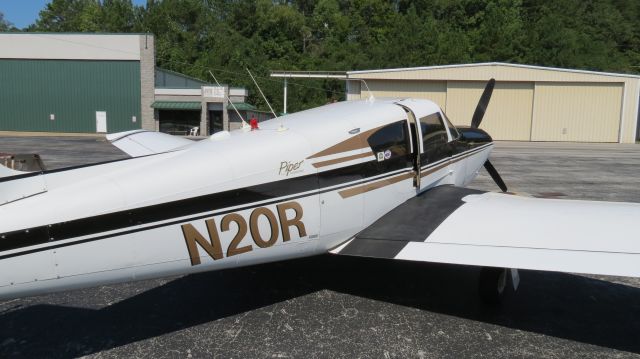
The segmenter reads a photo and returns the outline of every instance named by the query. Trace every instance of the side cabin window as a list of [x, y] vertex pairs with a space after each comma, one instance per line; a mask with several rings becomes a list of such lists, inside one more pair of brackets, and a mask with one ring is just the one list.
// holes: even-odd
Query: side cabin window
[[384, 172], [409, 167], [412, 165], [409, 143], [409, 138], [407, 124], [407, 120], [402, 120], [387, 125], [376, 131], [368, 137], [367, 141], [377, 159], [378, 164], [377, 168]]
[[438, 112], [419, 119], [423, 141], [423, 147], [424, 151], [421, 156], [421, 161], [423, 164], [428, 163], [432, 163], [442, 159], [448, 156], [448, 145], [447, 147], [448, 137], [447, 132], [440, 114]]

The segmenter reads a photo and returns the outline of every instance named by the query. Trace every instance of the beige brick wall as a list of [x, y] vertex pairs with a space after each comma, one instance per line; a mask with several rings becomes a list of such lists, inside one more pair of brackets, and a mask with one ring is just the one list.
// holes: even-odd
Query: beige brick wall
[[154, 101], [155, 75], [155, 53], [154, 38], [152, 34], [139, 35], [140, 45], [140, 64], [141, 86], [141, 125], [142, 129], [157, 131], [158, 129], [158, 125], [157, 120], [154, 115], [154, 110], [151, 106]]

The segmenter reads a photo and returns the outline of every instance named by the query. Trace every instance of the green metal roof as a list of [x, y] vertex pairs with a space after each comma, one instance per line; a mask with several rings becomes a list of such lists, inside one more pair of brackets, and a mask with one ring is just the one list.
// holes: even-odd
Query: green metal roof
[[155, 69], [155, 88], [185, 88], [200, 89], [204, 85], [211, 85], [203, 80], [190, 76], [170, 70], [157, 67]]
[[[255, 110], [256, 108], [256, 107], [250, 104], [246, 103], [235, 103], [234, 101], [233, 105], [235, 105], [236, 109], [239, 111], [244, 111]], [[233, 109], [233, 106], [230, 104], [227, 106], [232, 109]]]
[[173, 101], [156, 101], [150, 106], [156, 109], [161, 109], [184, 110], [201, 110], [201, 102], [195, 102]]

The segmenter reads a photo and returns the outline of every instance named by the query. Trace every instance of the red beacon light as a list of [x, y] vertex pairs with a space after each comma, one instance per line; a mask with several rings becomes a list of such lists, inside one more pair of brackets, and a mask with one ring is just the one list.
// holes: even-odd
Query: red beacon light
[[253, 130], [257, 130], [259, 129], [258, 120], [254, 118], [253, 118], [251, 119], [250, 120], [250, 127], [253, 132]]

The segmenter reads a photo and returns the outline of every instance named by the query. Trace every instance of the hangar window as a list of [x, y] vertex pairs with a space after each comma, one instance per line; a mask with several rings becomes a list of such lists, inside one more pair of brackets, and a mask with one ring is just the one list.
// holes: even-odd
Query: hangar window
[[421, 157], [423, 163], [431, 163], [447, 157], [447, 148], [448, 136], [442, 119], [439, 113], [435, 113], [419, 119], [423, 141], [423, 147], [424, 151]]
[[376, 156], [380, 165], [386, 170], [403, 168], [411, 165], [408, 130], [406, 120], [401, 120], [385, 126], [370, 135], [367, 141], [372, 150]]

